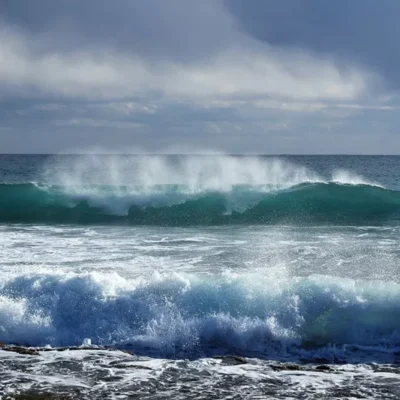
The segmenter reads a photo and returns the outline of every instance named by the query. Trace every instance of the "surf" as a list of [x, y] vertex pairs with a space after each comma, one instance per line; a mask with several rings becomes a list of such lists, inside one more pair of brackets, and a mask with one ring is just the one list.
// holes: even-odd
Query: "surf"
[[241, 225], [258, 224], [373, 224], [394, 223], [400, 221], [400, 192], [365, 184], [345, 184], [334, 182], [305, 182], [288, 188], [277, 189], [268, 185], [236, 185], [225, 191], [205, 191], [192, 194], [185, 185], [128, 186], [92, 185], [72, 188], [58, 185], [16, 184], [0, 184], [0, 223], [87, 224], [105, 224], [183, 226], [237, 224]]
[[93, 344], [129, 348], [138, 354], [167, 357], [197, 357], [207, 355], [230, 353], [252, 355], [260, 357], [338, 357], [338, 353], [360, 349], [395, 353], [400, 347], [400, 322], [393, 317], [400, 307], [400, 287], [396, 283], [356, 280], [319, 275], [278, 280], [255, 274], [243, 274], [239, 276], [204, 276], [192, 274], [161, 274], [135, 279], [126, 279], [115, 273], [93, 273], [56, 273], [19, 275], [4, 281], [0, 289], [0, 342], [39, 346], [64, 346], [79, 345], [89, 338]]

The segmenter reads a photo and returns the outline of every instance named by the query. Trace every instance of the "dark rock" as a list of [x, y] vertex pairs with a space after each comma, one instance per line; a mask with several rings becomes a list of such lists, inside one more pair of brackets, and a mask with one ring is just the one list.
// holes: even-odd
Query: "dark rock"
[[271, 365], [271, 368], [275, 371], [298, 371], [302, 369], [299, 365], [295, 364], [274, 364], [276, 365]]
[[333, 369], [327, 365], [318, 365], [315, 369], [315, 370], [320, 371], [330, 371]]
[[0, 349], [7, 351], [13, 352], [24, 355], [33, 355], [38, 356], [41, 354], [35, 349], [25, 347], [17, 346], [11, 346], [0, 343]]
[[238, 356], [215, 356], [214, 359], [220, 359], [225, 363], [231, 365], [236, 365], [247, 364], [248, 362], [244, 357]]
[[72, 397], [60, 396], [56, 394], [48, 393], [44, 393], [33, 391], [27, 391], [27, 392], [11, 395], [9, 397], [5, 397], [5, 400], [70, 400], [71, 398]]

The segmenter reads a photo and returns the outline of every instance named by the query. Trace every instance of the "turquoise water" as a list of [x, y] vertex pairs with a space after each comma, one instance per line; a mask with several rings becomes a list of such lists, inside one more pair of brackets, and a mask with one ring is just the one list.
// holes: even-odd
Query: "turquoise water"
[[352, 224], [361, 225], [398, 223], [400, 209], [400, 196], [397, 170], [399, 159], [395, 157], [370, 157], [318, 156], [288, 157], [162, 156], [145, 157], [144, 156], [0, 156], [0, 222], [95, 224], [113, 224], [177, 226], [240, 224]]
[[279, 357], [313, 360], [323, 357], [333, 362], [349, 360], [359, 356], [372, 362], [379, 351], [387, 358], [394, 357], [400, 346], [400, 323], [394, 316], [400, 312], [400, 276], [398, 267], [400, 259], [400, 157], [332, 156], [243, 157], [227, 156], [33, 156], [0, 156], [0, 248], [2, 253], [0, 288], [0, 342], [41, 346], [78, 345], [89, 338], [92, 343], [131, 349], [141, 355], [172, 358], [192, 358], [230, 353], [262, 358]]

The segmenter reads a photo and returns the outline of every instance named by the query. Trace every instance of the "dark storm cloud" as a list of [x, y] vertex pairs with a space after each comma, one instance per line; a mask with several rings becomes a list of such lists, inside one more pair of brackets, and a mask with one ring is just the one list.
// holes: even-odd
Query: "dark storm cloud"
[[27, 1], [3, 0], [0, 4], [0, 15], [10, 24], [22, 28], [31, 34], [42, 39], [41, 46], [43, 50], [53, 47], [72, 50], [78, 48], [108, 47], [126, 52], [157, 58], [164, 57], [187, 61], [208, 56], [226, 46], [232, 38], [230, 29], [231, 17], [226, 13], [221, 0], [188, 1], [184, 0], [147, 0], [143, 1], [121, 0], [110, 1], [106, 0], [75, 0], [59, 1], [47, 0]]
[[[50, 0], [25, 1], [17, 0], [3, 0], [0, 4], [0, 14], [4, 23], [0, 26], [0, 40], [5, 44], [0, 50], [0, 57], [5, 61], [0, 68], [0, 83], [5, 93], [22, 91], [29, 88], [37, 92], [67, 96], [118, 97], [142, 96], [151, 94], [171, 96], [281, 96], [289, 98], [317, 98], [347, 100], [353, 99], [366, 92], [375, 80], [361, 67], [351, 65], [339, 66], [330, 58], [316, 57], [300, 48], [287, 50], [279, 43], [271, 43], [269, 30], [252, 28], [251, 21], [257, 26], [285, 25], [273, 14], [274, 6], [280, 14], [282, 7], [270, 2], [262, 3], [255, 0], [240, 4], [235, 0], [149, 0], [143, 1], [121, 0], [72, 0], [57, 2]], [[298, 33], [288, 25], [286, 34], [290, 37]], [[271, 12], [265, 4], [272, 5]]]
[[400, 83], [400, 59], [396, 41], [400, 33], [397, 23], [400, 7], [398, 0], [334, 0], [113, 0], [0, 0], [0, 152], [37, 152], [80, 151], [92, 147], [128, 151], [143, 148], [152, 151], [210, 148], [236, 153], [341, 153], [394, 153], [400, 141], [396, 126], [400, 125], [397, 88]]
[[332, 1], [310, 0], [205, 0], [201, 1], [183, 0], [149, 0], [143, 1], [121, 0], [74, 0], [64, 1], [42, 0], [33, 1], [3, 0], [0, 4], [0, 15], [9, 23], [26, 30], [33, 35], [43, 36], [42, 46], [56, 46], [72, 50], [78, 47], [108, 46], [148, 57], [163, 57], [191, 61], [207, 57], [242, 39], [234, 29], [233, 25], [246, 34], [279, 48], [291, 47], [307, 49], [335, 58], [338, 63], [344, 64], [349, 60], [374, 68], [390, 80], [400, 84], [400, 53], [397, 41], [400, 36], [400, 2], [396, 0], [340, 0]]
[[260, 40], [282, 48], [299, 48], [308, 49], [321, 54], [330, 56], [343, 65], [351, 61], [375, 70], [387, 80], [400, 86], [400, 50], [398, 42], [400, 35], [400, 0], [336, 0], [332, 1], [310, 0], [227, 0], [225, 4], [236, 18], [239, 28]]

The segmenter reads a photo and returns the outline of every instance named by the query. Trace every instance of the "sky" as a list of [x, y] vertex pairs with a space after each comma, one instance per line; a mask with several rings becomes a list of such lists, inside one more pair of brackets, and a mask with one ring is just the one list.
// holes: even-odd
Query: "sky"
[[257, 154], [400, 154], [400, 23], [400, 0], [279, 0], [34, 0], [0, 0], [0, 153], [73, 153], [97, 150], [110, 152], [195, 153], [214, 151]]

